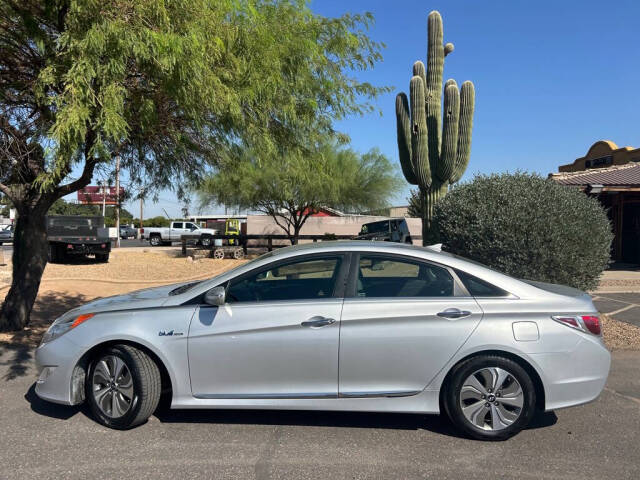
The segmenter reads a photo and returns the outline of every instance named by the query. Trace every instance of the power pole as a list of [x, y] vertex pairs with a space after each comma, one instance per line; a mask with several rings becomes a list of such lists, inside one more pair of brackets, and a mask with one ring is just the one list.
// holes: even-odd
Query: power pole
[[119, 191], [120, 181], [119, 177], [120, 173], [120, 157], [118, 154], [116, 157], [116, 203], [115, 207], [116, 217], [116, 247], [119, 248], [120, 246], [120, 236], [119, 232], [120, 222], [120, 198]]
[[[143, 203], [144, 191], [144, 187], [142, 187], [140, 195], [140, 217], [139, 228], [142, 229], [143, 227]], [[142, 238], [141, 236], [141, 240], [142, 242]]]
[[106, 210], [106, 182], [104, 179], [102, 182], [103, 197], [102, 212], [103, 219], [104, 219]]

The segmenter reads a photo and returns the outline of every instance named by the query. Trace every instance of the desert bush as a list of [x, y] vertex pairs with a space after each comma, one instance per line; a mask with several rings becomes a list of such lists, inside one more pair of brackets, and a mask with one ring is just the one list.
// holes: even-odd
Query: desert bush
[[568, 285], [582, 289], [594, 289], [597, 285], [599, 276], [608, 263], [613, 236], [606, 212], [597, 200], [574, 188], [563, 186], [534, 174], [518, 172], [514, 174], [477, 175], [471, 182], [454, 187], [436, 206], [435, 221], [445, 250], [477, 261], [514, 277]]

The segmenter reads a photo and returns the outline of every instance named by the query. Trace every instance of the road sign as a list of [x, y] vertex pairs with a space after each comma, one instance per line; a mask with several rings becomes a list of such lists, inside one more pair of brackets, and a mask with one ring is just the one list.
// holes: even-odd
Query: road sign
[[[117, 205], [117, 197], [116, 193], [117, 191], [115, 187], [99, 186], [88, 186], [77, 191], [77, 199], [80, 204], [93, 204], [102, 205], [103, 201], [107, 205]], [[124, 187], [119, 188], [120, 194], [119, 196], [121, 203], [124, 198]]]

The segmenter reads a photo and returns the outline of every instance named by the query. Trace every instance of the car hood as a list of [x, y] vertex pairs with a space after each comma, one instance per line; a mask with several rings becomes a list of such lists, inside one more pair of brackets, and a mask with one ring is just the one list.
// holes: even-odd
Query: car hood
[[102, 298], [92, 301], [77, 308], [71, 311], [78, 314], [87, 313], [97, 313], [109, 311], [139, 309], [157, 307], [162, 306], [165, 301], [170, 297], [170, 292], [175, 289], [190, 282], [180, 283], [144, 289], [131, 292], [125, 294]]

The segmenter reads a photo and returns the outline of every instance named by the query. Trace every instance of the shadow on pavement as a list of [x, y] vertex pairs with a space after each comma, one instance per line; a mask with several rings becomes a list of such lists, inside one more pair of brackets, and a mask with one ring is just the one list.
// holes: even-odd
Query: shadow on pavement
[[8, 381], [26, 375], [33, 357], [34, 349], [39, 343], [43, 333], [53, 321], [57, 317], [69, 310], [88, 301], [84, 295], [77, 295], [70, 297], [53, 292], [48, 292], [39, 295], [33, 309], [29, 326], [21, 331], [4, 335], [7, 340], [0, 341], [0, 366], [6, 366], [6, 372], [1, 379]]
[[[432, 415], [388, 413], [313, 411], [249, 410], [173, 410], [163, 409], [155, 412], [155, 416], [163, 423], [202, 423], [280, 425], [359, 428], [413, 430], [426, 430], [431, 432], [449, 436], [458, 437], [462, 436], [451, 424], [446, 415]], [[527, 429], [544, 428], [553, 425], [557, 422], [557, 417], [554, 412], [537, 412]]]
[[68, 406], [56, 404], [40, 399], [35, 392], [35, 384], [34, 382], [24, 396], [25, 400], [30, 404], [32, 411], [38, 414], [52, 418], [66, 420], [72, 417], [82, 410], [81, 406]]

